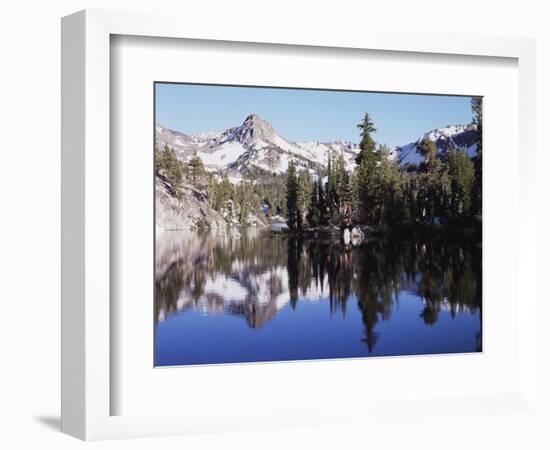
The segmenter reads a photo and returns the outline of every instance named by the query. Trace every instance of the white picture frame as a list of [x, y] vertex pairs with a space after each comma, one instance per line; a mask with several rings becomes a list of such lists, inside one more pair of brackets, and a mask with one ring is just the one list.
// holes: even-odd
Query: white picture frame
[[[117, 387], [111, 380], [111, 366], [116, 355], [112, 353], [111, 340], [116, 324], [111, 319], [110, 298], [112, 294], [111, 265], [111, 186], [113, 174], [110, 167], [110, 110], [112, 98], [110, 88], [111, 36], [137, 36], [263, 44], [279, 44], [332, 49], [363, 49], [390, 52], [407, 52], [416, 55], [436, 54], [509, 58], [517, 60], [519, 84], [518, 92], [519, 180], [517, 187], [518, 211], [520, 217], [518, 235], [511, 237], [518, 252], [517, 283], [523, 287], [522, 304], [531, 312], [536, 310], [535, 269], [536, 236], [532, 231], [535, 227], [535, 187], [531, 175], [535, 170], [535, 44], [532, 39], [427, 33], [423, 34], [356, 30], [331, 36], [313, 27], [306, 36], [297, 30], [282, 30], [276, 27], [246, 28], [223, 27], [208, 31], [200, 22], [187, 21], [183, 27], [180, 20], [169, 15], [87, 10], [62, 18], [62, 355], [62, 430], [66, 433], [87, 440], [153, 436], [214, 431], [227, 431], [312, 423], [322, 424], [337, 417], [342, 420], [381, 414], [392, 418], [394, 401], [335, 405], [328, 412], [312, 404], [292, 409], [281, 407], [274, 409], [269, 425], [265, 414], [258, 413], [255, 419], [247, 422], [202, 416], [194, 417], [177, 413], [112, 415], [112, 393]], [[536, 409], [536, 316], [518, 312], [517, 320], [519, 360], [521, 364], [514, 390], [488, 395], [481, 393], [460, 398], [442, 397], [408, 400], [411, 413], [436, 404], [442, 415], [451, 412], [467, 415], [476, 412], [495, 413], [505, 408], [520, 412]], [[261, 370], [268, 376], [275, 366], [264, 365]]]

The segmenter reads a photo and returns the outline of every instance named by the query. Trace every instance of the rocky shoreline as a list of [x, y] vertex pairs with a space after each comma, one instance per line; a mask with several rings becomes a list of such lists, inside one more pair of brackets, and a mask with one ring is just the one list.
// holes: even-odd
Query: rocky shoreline
[[253, 227], [262, 228], [267, 226], [266, 221], [255, 214], [250, 213], [243, 224], [238, 219], [238, 209], [229, 201], [227, 207], [218, 212], [209, 205], [207, 196], [202, 192], [196, 189], [190, 184], [184, 183], [178, 196], [174, 195], [169, 184], [156, 176], [155, 197], [155, 204], [156, 232], [173, 231], [177, 230], [194, 231], [206, 229], [217, 232], [224, 232], [229, 228]]

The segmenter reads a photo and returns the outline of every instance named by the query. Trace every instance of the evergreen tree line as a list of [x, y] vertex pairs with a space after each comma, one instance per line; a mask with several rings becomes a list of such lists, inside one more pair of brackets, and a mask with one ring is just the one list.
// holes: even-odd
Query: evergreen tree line
[[343, 156], [334, 157], [330, 154], [325, 178], [320, 171], [314, 178], [305, 170], [298, 172], [291, 161], [287, 172], [286, 187], [287, 224], [292, 231], [321, 226], [332, 225], [347, 229], [353, 225], [365, 225], [380, 229], [386, 229], [399, 225], [465, 222], [481, 215], [482, 197], [482, 118], [481, 99], [476, 97], [472, 101], [473, 121], [478, 128], [477, 154], [472, 160], [463, 149], [458, 149], [450, 142], [443, 155], [438, 155], [436, 144], [427, 138], [417, 145], [417, 151], [423, 161], [415, 167], [402, 168], [389, 158], [389, 149], [384, 145], [377, 145], [372, 136], [376, 129], [370, 116], [367, 112], [359, 125], [361, 140], [354, 171], [350, 173], [346, 170]]
[[188, 162], [184, 163], [178, 159], [174, 149], [165, 145], [162, 151], [156, 150], [155, 161], [155, 167], [156, 175], [165, 181], [169, 190], [176, 198], [181, 198], [184, 185], [189, 189], [194, 189], [206, 198], [210, 207], [219, 212], [225, 211], [234, 214], [241, 223], [245, 223], [250, 214], [262, 215], [262, 201], [253, 182], [247, 179], [237, 185], [233, 184], [225, 174], [221, 179], [214, 174], [207, 172], [200, 157], [195, 153]]
[[164, 148], [160, 150], [156, 147], [155, 154], [155, 174], [166, 182], [173, 195], [181, 197], [184, 182], [199, 190], [204, 190], [210, 182], [209, 175], [205, 170], [201, 159], [195, 154], [186, 164], [179, 160], [174, 149], [165, 144]]

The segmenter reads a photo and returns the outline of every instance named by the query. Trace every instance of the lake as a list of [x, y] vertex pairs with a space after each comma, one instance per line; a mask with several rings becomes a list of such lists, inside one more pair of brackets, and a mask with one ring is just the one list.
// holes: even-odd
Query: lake
[[357, 247], [346, 246], [337, 241], [293, 238], [280, 234], [251, 231], [221, 237], [208, 233], [166, 232], [157, 237], [156, 247], [155, 332], [155, 366], [165, 366], [270, 361], [477, 352], [482, 351], [481, 243], [439, 239], [409, 240], [369, 240]]

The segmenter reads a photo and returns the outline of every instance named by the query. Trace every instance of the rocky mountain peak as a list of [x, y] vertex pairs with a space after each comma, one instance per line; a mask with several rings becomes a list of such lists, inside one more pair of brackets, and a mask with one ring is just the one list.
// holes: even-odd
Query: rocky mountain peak
[[272, 126], [266, 121], [258, 115], [254, 113], [246, 117], [242, 125], [228, 131], [230, 131], [228, 138], [238, 141], [245, 145], [252, 146], [260, 141], [271, 144], [278, 135]]
[[255, 113], [252, 113], [245, 118], [244, 123], [244, 124], [251, 123], [268, 123], [263, 119], [257, 114]]

